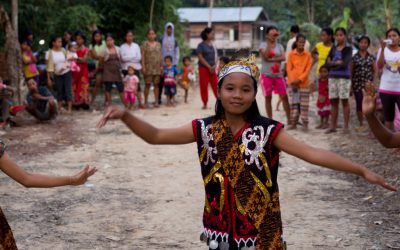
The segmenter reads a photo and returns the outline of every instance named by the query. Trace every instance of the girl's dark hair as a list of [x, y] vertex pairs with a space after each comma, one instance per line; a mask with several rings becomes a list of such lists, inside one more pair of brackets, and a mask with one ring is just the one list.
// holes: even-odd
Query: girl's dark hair
[[[96, 43], [95, 38], [96, 35], [98, 34], [102, 35], [102, 32], [99, 30], [95, 30], [92, 34], [92, 38], [91, 43], [93, 47], [99, 43]], [[102, 42], [101, 39], [99, 44], [103, 43]]]
[[155, 34], [156, 32], [154, 28], [150, 28], [148, 29], [146, 34], [148, 35], [150, 32], [151, 31], [153, 31]]
[[296, 49], [297, 47], [297, 43], [301, 38], [305, 40], [306, 42], [306, 36], [300, 33], [296, 35], [296, 39], [292, 46], [292, 50]]
[[267, 34], [272, 30], [277, 30], [278, 32], [278, 28], [276, 26], [270, 25], [272, 26], [268, 26], [266, 29], [266, 34]]
[[182, 58], [182, 62], [186, 62], [184, 61], [188, 60], [190, 61], [191, 60], [190, 56], [185, 56]]
[[114, 36], [110, 33], [106, 33], [105, 38], [106, 41], [107, 39], [108, 38], [112, 38], [114, 41]]
[[202, 40], [205, 41], [208, 39], [208, 34], [210, 34], [213, 30], [212, 28], [208, 27], [206, 27], [201, 33], [200, 35]]
[[343, 33], [345, 34], [343, 35], [347, 35], [347, 33], [346, 29], [342, 27], [339, 27], [335, 29], [335, 34], [340, 31]]
[[332, 28], [330, 27], [326, 27], [322, 29], [321, 32], [321, 33], [323, 32], [327, 34], [329, 36], [331, 36], [331, 40], [333, 44], [334, 42], [334, 33]]
[[390, 32], [394, 32], [397, 33], [398, 36], [400, 36], [400, 32], [399, 29], [395, 28], [391, 28], [387, 30], [386, 33], [386, 38], [387, 38]]
[[84, 33], [80, 31], [76, 31], [74, 35], [76, 41], [76, 37], [78, 37], [78, 36], [82, 38], [85, 44], [86, 42], [86, 37]]
[[171, 61], [173, 61], [172, 56], [168, 55], [164, 57], [164, 61], [168, 59]]
[[133, 31], [131, 30], [126, 30], [125, 34], [124, 32], [124, 37], [125, 37], [130, 33], [132, 33], [133, 36]]
[[371, 43], [371, 42], [370, 38], [366, 35], [361, 35], [361, 36], [357, 38], [357, 42], [359, 43], [363, 40], [366, 40], [368, 44], [369, 47]]
[[330, 70], [328, 66], [329, 65], [324, 64], [319, 68], [319, 73], [322, 69], [326, 69], [329, 73]]
[[54, 42], [58, 39], [63, 39], [59, 36], [55, 36], [51, 37], [51, 38], [49, 42], [49, 48], [52, 49], [53, 45]]

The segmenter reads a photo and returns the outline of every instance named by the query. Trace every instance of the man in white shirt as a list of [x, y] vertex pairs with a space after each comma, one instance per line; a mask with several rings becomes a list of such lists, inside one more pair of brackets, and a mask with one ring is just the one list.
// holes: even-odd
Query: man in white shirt
[[[120, 46], [120, 51], [122, 71], [125, 76], [127, 75], [128, 67], [129, 65], [133, 65], [135, 69], [135, 72], [140, 81], [141, 78], [140, 75], [141, 68], [142, 70], [141, 59], [141, 52], [140, 48], [138, 44], [133, 42], [133, 32], [129, 30], [128, 30], [125, 35], [125, 43]], [[142, 104], [141, 91], [141, 86], [139, 82], [137, 90], [137, 93], [139, 108], [145, 108]]]
[[[287, 61], [289, 53], [292, 51], [292, 47], [296, 39], [297, 34], [301, 33], [300, 32], [300, 29], [298, 25], [292, 25], [290, 31], [291, 39], [288, 41], [286, 49], [286, 61]], [[306, 40], [305, 48], [304, 49], [309, 52], [310, 50], [310, 44], [308, 40]]]

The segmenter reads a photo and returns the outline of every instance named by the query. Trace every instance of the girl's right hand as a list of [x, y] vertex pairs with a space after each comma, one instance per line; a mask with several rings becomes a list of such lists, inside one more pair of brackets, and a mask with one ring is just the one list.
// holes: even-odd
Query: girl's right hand
[[73, 185], [81, 185], [85, 183], [89, 177], [93, 175], [97, 170], [97, 168], [92, 166], [87, 165], [85, 168], [75, 175], [70, 177], [70, 184]]
[[388, 190], [393, 191], [397, 191], [397, 188], [392, 185], [391, 185], [381, 176], [369, 170], [366, 170], [363, 175], [363, 176], [365, 179], [367, 181], [372, 184], [380, 185], [381, 186]]
[[386, 46], [386, 42], [385, 44], [384, 39], [380, 39], [380, 41], [381, 49], [384, 50]]
[[108, 120], [115, 119], [121, 119], [124, 115], [127, 112], [125, 108], [118, 106], [109, 106], [105, 111], [103, 116], [99, 121], [96, 126], [98, 128], [105, 126], [108, 121]]
[[374, 115], [376, 108], [376, 97], [377, 97], [376, 93], [372, 94], [373, 93], [368, 93], [367, 91], [363, 90], [364, 96], [362, 106], [362, 110], [363, 114], [367, 117], [373, 115]]

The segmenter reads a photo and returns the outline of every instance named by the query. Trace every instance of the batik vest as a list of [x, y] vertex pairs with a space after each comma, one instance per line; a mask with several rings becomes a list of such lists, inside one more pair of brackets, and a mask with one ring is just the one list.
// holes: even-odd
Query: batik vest
[[260, 116], [249, 125], [244, 127], [235, 138], [225, 120], [211, 117], [194, 121], [200, 162], [205, 189], [205, 204], [203, 217], [204, 235], [208, 238], [208, 242], [214, 241], [224, 245], [235, 245], [239, 249], [246, 247], [255, 247], [262, 250], [273, 249], [284, 249], [282, 238], [282, 228], [277, 179], [279, 160], [279, 150], [272, 144], [282, 127], [280, 123]]

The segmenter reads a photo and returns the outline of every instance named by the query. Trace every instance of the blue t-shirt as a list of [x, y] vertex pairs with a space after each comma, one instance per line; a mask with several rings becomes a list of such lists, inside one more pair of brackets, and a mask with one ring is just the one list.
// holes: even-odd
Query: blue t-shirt
[[[47, 100], [37, 100], [36, 102], [36, 106], [37, 110], [41, 112], [45, 112], [46, 110]], [[38, 91], [39, 94], [46, 97], [53, 96], [52, 94], [47, 87], [43, 86], [39, 86]], [[26, 98], [28, 105], [32, 105], [34, 102], [33, 96], [31, 92], [29, 92]]]
[[164, 80], [164, 85], [169, 86], [177, 85], [176, 84], [176, 80], [175, 80], [177, 75], [179, 75], [179, 70], [175, 67], [177, 66], [172, 66], [169, 68], [168, 69], [165, 65], [163, 68], [164, 76], [163, 74]]

